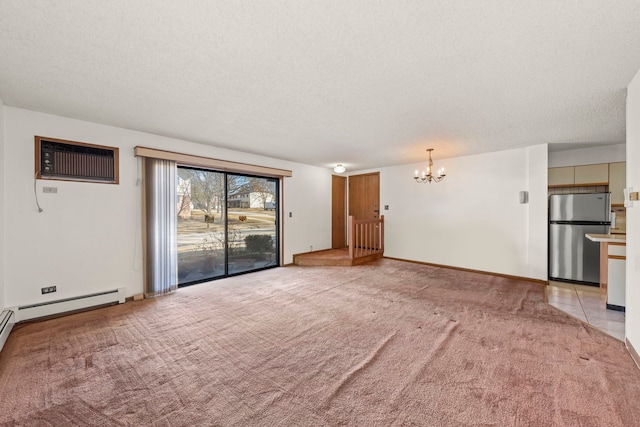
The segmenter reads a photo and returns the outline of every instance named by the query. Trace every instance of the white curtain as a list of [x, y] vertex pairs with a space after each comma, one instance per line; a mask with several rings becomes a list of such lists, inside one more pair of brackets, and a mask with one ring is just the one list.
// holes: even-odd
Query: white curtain
[[177, 287], [177, 251], [176, 240], [177, 236], [176, 187], [176, 162], [146, 157], [144, 167], [145, 199], [146, 227], [145, 297], [157, 296], [175, 291]]

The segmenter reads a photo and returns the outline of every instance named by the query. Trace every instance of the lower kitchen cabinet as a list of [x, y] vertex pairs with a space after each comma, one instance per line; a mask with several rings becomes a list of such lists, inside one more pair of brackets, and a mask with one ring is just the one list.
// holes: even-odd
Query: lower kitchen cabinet
[[626, 262], [626, 245], [620, 245], [608, 244], [608, 269], [607, 280], [608, 284], [607, 293], [607, 308], [616, 309], [623, 309], [625, 305]]

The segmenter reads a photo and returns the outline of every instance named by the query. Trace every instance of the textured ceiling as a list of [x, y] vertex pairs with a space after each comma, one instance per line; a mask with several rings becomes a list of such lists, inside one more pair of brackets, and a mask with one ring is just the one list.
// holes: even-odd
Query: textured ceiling
[[564, 147], [620, 143], [625, 141], [625, 88], [640, 68], [640, 0], [483, 0], [380, 1], [376, 0], [271, 1], [67, 0], [58, 1], [0, 0], [0, 98], [8, 105], [322, 166], [343, 163], [351, 170], [426, 160], [427, 147], [435, 147], [434, 159], [547, 143]]

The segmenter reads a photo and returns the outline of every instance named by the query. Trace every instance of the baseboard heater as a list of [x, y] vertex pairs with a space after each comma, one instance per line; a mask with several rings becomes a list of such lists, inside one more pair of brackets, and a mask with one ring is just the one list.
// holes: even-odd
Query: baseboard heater
[[16, 318], [15, 322], [19, 322], [74, 311], [104, 305], [119, 303], [124, 303], [126, 298], [126, 292], [125, 288], [119, 288], [117, 289], [75, 297], [22, 306], [18, 307], [16, 311]]
[[5, 310], [0, 313], [0, 351], [1, 351], [12, 329], [15, 322], [15, 316], [13, 310]]

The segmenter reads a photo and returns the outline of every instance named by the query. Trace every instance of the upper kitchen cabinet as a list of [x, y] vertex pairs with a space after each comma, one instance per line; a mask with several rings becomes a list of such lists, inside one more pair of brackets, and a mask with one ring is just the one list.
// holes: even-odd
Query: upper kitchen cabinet
[[575, 185], [575, 180], [574, 175], [575, 167], [571, 166], [572, 167], [566, 167], [548, 168], [548, 186], [558, 186]]
[[576, 185], [606, 185], [609, 180], [609, 164], [606, 163], [602, 164], [598, 164], [579, 166], [575, 166], [575, 172], [574, 176]]
[[623, 190], [626, 185], [626, 162], [609, 163], [609, 190], [611, 193], [611, 201], [612, 205], [617, 205], [624, 206], [624, 197]]
[[609, 164], [598, 164], [579, 166], [575, 166], [552, 168], [548, 168], [548, 185], [551, 187], [574, 186], [597, 185], [607, 185], [609, 178]]
[[623, 189], [626, 184], [626, 162], [619, 162], [615, 163], [609, 163], [562, 167], [548, 168], [548, 187], [594, 186], [609, 185], [609, 190], [612, 194], [612, 204], [621, 206], [624, 202], [623, 197]]

